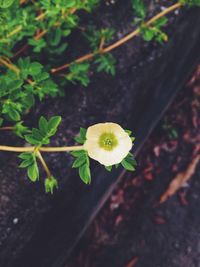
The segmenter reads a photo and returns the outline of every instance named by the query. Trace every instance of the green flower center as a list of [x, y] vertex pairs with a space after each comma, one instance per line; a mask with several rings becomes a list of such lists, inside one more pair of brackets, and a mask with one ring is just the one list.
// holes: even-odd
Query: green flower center
[[105, 133], [101, 134], [101, 135], [99, 139], [99, 146], [105, 150], [110, 151], [111, 151], [118, 145], [118, 141], [116, 137], [113, 133]]

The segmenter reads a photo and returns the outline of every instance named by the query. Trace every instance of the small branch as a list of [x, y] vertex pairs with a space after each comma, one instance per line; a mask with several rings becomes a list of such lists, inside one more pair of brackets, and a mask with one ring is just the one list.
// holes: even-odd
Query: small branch
[[8, 68], [12, 70], [18, 75], [20, 71], [16, 66], [11, 63], [7, 61], [2, 58], [0, 58], [0, 63], [2, 64]]
[[43, 12], [45, 13], [42, 13], [35, 18], [36, 21], [43, 20], [45, 17], [47, 13]]
[[48, 31], [47, 29], [45, 30], [44, 30], [40, 32], [34, 36], [34, 39], [37, 40], [41, 39]]
[[26, 0], [20, 0], [20, 5], [22, 5], [26, 3]]
[[21, 31], [23, 27], [20, 25], [18, 27], [11, 32], [6, 35], [7, 39], [8, 38], [16, 34]]
[[[37, 150], [41, 152], [66, 152], [75, 151], [84, 150], [83, 146], [68, 146], [64, 147], [39, 147]], [[33, 152], [35, 151], [35, 147], [34, 146], [26, 147], [20, 147], [6, 146], [0, 145], [0, 151], [17, 152], [19, 153], [24, 152]]]
[[[33, 37], [35, 40], [38, 40], [47, 34], [48, 30], [49, 29], [44, 29], [46, 30], [40, 31], [39, 33], [35, 33], [37, 34]], [[18, 57], [22, 52], [26, 51], [26, 48], [27, 50], [29, 46], [30, 45], [26, 44], [24, 46], [17, 51], [13, 57], [14, 59], [17, 55]], [[47, 14], [48, 13], [43, 12], [45, 13], [42, 13], [38, 16], [34, 19], [37, 21], [44, 19]], [[74, 8], [70, 10], [69, 14], [74, 14], [76, 11], [76, 9]], [[58, 21], [52, 26], [57, 27], [60, 25], [60, 22]]]
[[51, 179], [52, 175], [47, 165], [40, 152], [40, 151], [37, 150], [36, 154], [42, 165], [47, 175], [48, 179]]
[[13, 126], [8, 126], [4, 127], [2, 127], [1, 126], [0, 131], [5, 131], [14, 130], [16, 128]]
[[[9, 59], [9, 62], [6, 60], [2, 58], [0, 58], [0, 63], [1, 63], [7, 67], [8, 68], [12, 70], [18, 75], [19, 75], [20, 71], [19, 67], [18, 69], [14, 64], [13, 65]], [[36, 83], [34, 82], [30, 79], [25, 80], [27, 81], [27, 83], [31, 84], [32, 86]]]
[[16, 51], [12, 58], [13, 59], [14, 59], [20, 55], [22, 53], [26, 51], [29, 46], [30, 45], [27, 44], [23, 45], [20, 49]]
[[[91, 59], [98, 54], [103, 53], [107, 53], [122, 45], [128, 41], [136, 37], [140, 32], [140, 27], [139, 27], [132, 32], [124, 37], [113, 44], [105, 48], [99, 49], [100, 50], [94, 53], [89, 53], [75, 60], [70, 63], [68, 63], [56, 68], [52, 68], [50, 72], [54, 73], [58, 72], [67, 68], [72, 64], [75, 63], [79, 63]], [[149, 26], [162, 17], [183, 6], [182, 5], [181, 3], [177, 3], [173, 5], [172, 5], [153, 17], [144, 24], [148, 26]]]
[[90, 53], [88, 54], [87, 54], [81, 57], [70, 63], [65, 64], [59, 67], [51, 69], [51, 73], [55, 73], [67, 68], [71, 65], [75, 63], [79, 63], [89, 60], [93, 58], [95, 54], [94, 53]]
[[105, 37], [102, 37], [100, 43], [99, 47], [99, 51], [102, 51], [103, 49], [103, 47], [105, 43]]

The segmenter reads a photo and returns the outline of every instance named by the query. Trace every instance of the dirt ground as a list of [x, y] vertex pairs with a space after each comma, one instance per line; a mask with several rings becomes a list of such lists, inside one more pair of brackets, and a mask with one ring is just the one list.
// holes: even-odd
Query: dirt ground
[[[171, 203], [174, 198], [161, 206], [156, 206], [160, 197], [166, 189], [168, 184], [180, 170], [186, 168], [192, 159], [194, 147], [197, 143], [197, 134], [198, 128], [196, 119], [192, 120], [191, 114], [195, 119], [198, 92], [193, 92], [190, 86], [183, 91], [188, 93], [174, 107], [165, 124], [165, 129], [160, 125], [137, 159], [138, 163], [137, 173], [129, 173], [123, 180], [98, 218], [88, 231], [74, 254], [74, 258], [68, 266], [115, 266], [132, 267], [136, 260], [138, 266], [164, 267], [183, 266], [170, 264], [166, 259], [178, 258], [173, 244], [179, 239], [178, 249], [181, 258], [186, 253], [179, 237], [184, 238], [183, 228], [187, 229], [188, 240], [193, 239], [198, 231], [198, 179], [193, 190], [186, 188], [187, 198], [193, 209], [188, 210], [177, 201]], [[171, 97], [182, 85], [183, 81], [197, 61], [198, 55], [195, 51], [199, 48], [199, 10], [187, 10], [169, 15], [169, 24], [166, 30], [169, 36], [169, 42], [164, 45], [143, 42], [140, 37], [113, 52], [118, 60], [116, 77], [105, 74], [91, 74], [91, 84], [87, 89], [77, 85], [67, 85], [64, 98], [47, 99], [44, 103], [39, 103], [32, 113], [24, 117], [24, 123], [31, 127], [36, 126], [40, 115], [48, 116], [61, 115], [63, 119], [57, 135], [52, 141], [52, 146], [73, 144], [73, 138], [81, 126], [86, 128], [95, 123], [105, 121], [114, 121], [125, 126], [129, 126], [138, 131], [137, 143], [141, 145], [148, 132], [155, 124], [156, 119]], [[15, 154], [1, 153], [0, 164], [0, 267], [39, 267], [62, 266], [55, 263], [66, 259], [66, 250], [69, 251], [88, 221], [89, 217], [109, 186], [116, 180], [115, 174], [94, 168], [93, 173], [94, 180], [91, 187], [85, 187], [78, 177], [76, 172], [71, 169], [72, 158], [68, 155], [45, 155], [45, 159], [51, 168], [52, 173], [59, 179], [59, 190], [52, 196], [44, 194], [43, 181], [33, 184], [28, 181], [25, 171], [18, 169], [19, 160]], [[117, 29], [116, 40], [133, 30], [133, 13], [130, 7], [130, 1], [118, 0], [114, 4], [104, 5], [91, 16], [91, 24], [101, 27], [111, 27]], [[78, 43], [78, 47], [61, 59], [60, 64], [65, 63], [66, 58], [70, 61], [78, 56], [77, 49], [81, 56], [88, 49], [78, 38], [75, 32], [70, 43], [71, 47]], [[0, 144], [11, 145], [25, 145], [22, 141], [11, 133], [1, 133]], [[149, 1], [149, 17], [158, 12], [162, 8], [171, 4], [166, 1]], [[170, 244], [165, 247], [166, 240], [172, 235], [176, 240], [169, 240]], [[177, 160], [176, 168], [172, 173], [171, 168]], [[174, 223], [179, 219], [180, 230]], [[183, 143], [183, 136], [188, 132], [186, 139]], [[86, 16], [85, 23], [90, 21]], [[190, 106], [194, 99], [193, 109]], [[170, 250], [173, 255], [167, 256]], [[44, 52], [44, 61], [47, 56]], [[175, 225], [169, 227], [171, 222]], [[191, 182], [196, 182], [194, 177]], [[190, 103], [186, 101], [188, 96]], [[178, 232], [179, 236], [174, 235]]]
[[[200, 121], [199, 117], [200, 105], [200, 64], [193, 76], [180, 93], [164, 117], [154, 131], [139, 154], [137, 159], [138, 165], [135, 174], [127, 173], [110, 198], [79, 244], [71, 259], [65, 266], [70, 267], [166, 267], [200, 267], [200, 179], [200, 164], [196, 163], [193, 174], [190, 164], [200, 155]], [[179, 174], [186, 177], [184, 171], [188, 171], [188, 181], [171, 185], [176, 191], [170, 198], [165, 200], [166, 192], [170, 183]]]

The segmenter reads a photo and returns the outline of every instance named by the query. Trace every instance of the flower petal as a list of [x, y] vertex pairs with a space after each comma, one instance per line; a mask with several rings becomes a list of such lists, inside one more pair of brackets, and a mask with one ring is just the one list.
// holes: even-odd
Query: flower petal
[[[87, 139], [84, 145], [84, 147], [88, 152], [89, 157], [90, 157], [95, 160], [106, 166], [109, 166], [120, 163], [127, 155], [131, 149], [132, 147], [132, 141], [128, 134], [125, 132], [121, 126], [115, 123], [100, 123], [89, 127], [87, 131], [86, 138]], [[106, 150], [99, 145], [99, 137], [104, 133], [113, 133], [115, 136], [118, 142], [117, 146], [111, 150], [110, 151]]]

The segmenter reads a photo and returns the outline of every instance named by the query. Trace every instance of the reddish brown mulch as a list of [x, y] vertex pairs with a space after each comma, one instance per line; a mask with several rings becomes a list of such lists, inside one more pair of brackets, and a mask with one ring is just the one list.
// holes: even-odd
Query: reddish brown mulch
[[66, 265], [66, 267], [200, 267], [200, 166], [198, 163], [195, 169], [195, 174], [191, 174], [187, 182], [179, 185], [180, 188], [171, 197], [161, 204], [159, 202], [161, 198], [166, 191], [171, 181], [180, 173], [186, 170], [195, 157], [200, 154], [200, 64], [192, 78], [178, 96], [162, 120], [152, 134], [140, 153], [137, 159], [138, 164], [136, 173], [127, 173], [112, 195], [79, 244], [72, 258]]

